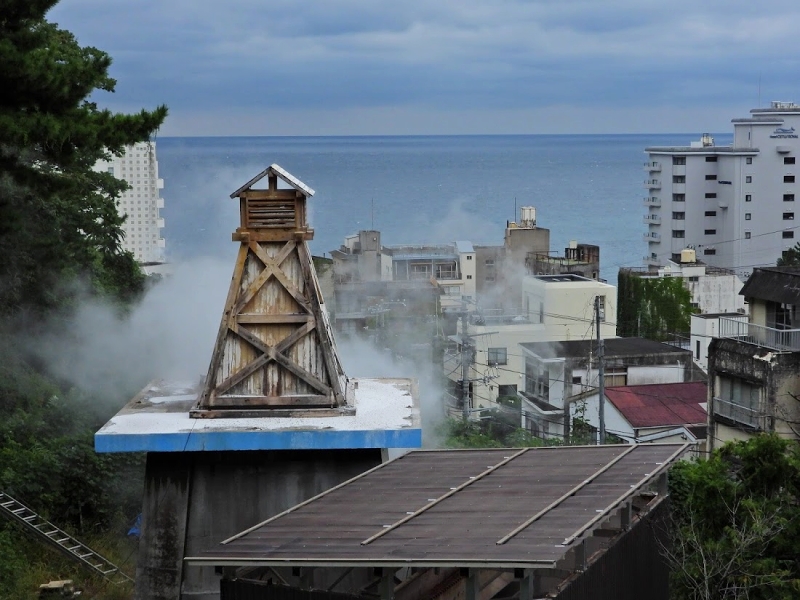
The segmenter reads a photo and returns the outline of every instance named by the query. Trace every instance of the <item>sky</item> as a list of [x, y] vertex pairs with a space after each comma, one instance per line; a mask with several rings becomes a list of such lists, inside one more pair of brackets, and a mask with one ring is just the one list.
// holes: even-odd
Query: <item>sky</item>
[[337, 135], [663, 133], [695, 131], [729, 132], [731, 118], [747, 116], [747, 110], [774, 100], [800, 102], [800, 3], [795, 0], [660, 0], [318, 0], [62, 0], [47, 17], [75, 34], [81, 44], [98, 47], [113, 56], [111, 75], [117, 79], [116, 94], [98, 94], [95, 101], [114, 110], [131, 111], [167, 103], [171, 113], [159, 134], [168, 136], [241, 135]]

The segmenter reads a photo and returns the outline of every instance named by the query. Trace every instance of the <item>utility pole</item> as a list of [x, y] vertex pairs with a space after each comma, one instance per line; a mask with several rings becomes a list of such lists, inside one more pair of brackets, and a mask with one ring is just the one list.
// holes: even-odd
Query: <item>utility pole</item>
[[598, 382], [599, 403], [599, 444], [605, 444], [606, 433], [605, 428], [605, 420], [604, 407], [605, 403], [604, 366], [604, 341], [601, 336], [601, 325], [600, 296], [595, 296], [595, 303], [596, 328], [597, 344], [598, 374], [599, 384]]
[[462, 372], [460, 393], [462, 406], [462, 414], [464, 422], [468, 420], [470, 411], [469, 400], [469, 371], [471, 364], [472, 350], [471, 345], [468, 341], [468, 335], [467, 331], [468, 325], [468, 314], [466, 305], [466, 301], [462, 299], [461, 312], [461, 364]]

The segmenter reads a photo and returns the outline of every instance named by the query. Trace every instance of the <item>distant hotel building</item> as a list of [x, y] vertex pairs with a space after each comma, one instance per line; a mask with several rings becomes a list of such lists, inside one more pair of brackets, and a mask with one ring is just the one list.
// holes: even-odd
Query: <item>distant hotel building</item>
[[644, 236], [648, 244], [648, 253], [644, 258], [646, 264], [664, 266], [670, 259], [679, 263], [681, 250], [694, 247], [699, 258], [711, 265], [733, 270], [742, 277], [747, 277], [754, 267], [774, 265], [777, 259], [800, 239], [797, 230], [800, 225], [800, 208], [795, 208], [800, 199], [796, 158], [800, 151], [800, 104], [773, 101], [770, 107], [750, 110], [751, 118], [734, 119], [734, 140], [732, 146], [716, 146], [709, 134], [687, 147], [648, 147], [649, 161], [645, 163], [647, 196], [643, 199], [648, 211], [643, 219], [648, 228]]
[[95, 166], [95, 170], [108, 172], [119, 179], [124, 179], [130, 185], [130, 189], [122, 193], [117, 203], [119, 212], [128, 215], [123, 225], [124, 237], [122, 244], [123, 249], [131, 252], [137, 261], [145, 265], [164, 262], [165, 241], [161, 235], [161, 231], [164, 227], [164, 219], [160, 217], [160, 209], [164, 207], [164, 201], [160, 196], [159, 190], [163, 189], [163, 180], [158, 178], [158, 164], [156, 158], [156, 145], [153, 141], [139, 143], [128, 147], [121, 157], [112, 156], [110, 161], [99, 161]]

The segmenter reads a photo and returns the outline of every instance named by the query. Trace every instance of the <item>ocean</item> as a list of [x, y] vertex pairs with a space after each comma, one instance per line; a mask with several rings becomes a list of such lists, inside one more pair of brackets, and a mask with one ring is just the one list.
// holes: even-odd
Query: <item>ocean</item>
[[[236, 248], [229, 235], [238, 225], [238, 205], [228, 195], [272, 163], [276, 163], [317, 191], [311, 200], [309, 219], [315, 231], [311, 252], [321, 255], [339, 247], [345, 236], [365, 228], [381, 230], [383, 244], [438, 243], [467, 240], [477, 244], [501, 244], [506, 221], [519, 219], [518, 206], [536, 206], [538, 226], [551, 229], [551, 251], [562, 253], [570, 240], [600, 245], [602, 277], [615, 284], [619, 266], [640, 266], [646, 252], [643, 197], [645, 147], [657, 145], [686, 145], [700, 134], [636, 135], [554, 135], [438, 136], [157, 138], [157, 152], [160, 176], [165, 180], [163, 217], [168, 259], [174, 263], [200, 257], [230, 258], [232, 266]], [[719, 144], [731, 143], [731, 136], [715, 135]]]

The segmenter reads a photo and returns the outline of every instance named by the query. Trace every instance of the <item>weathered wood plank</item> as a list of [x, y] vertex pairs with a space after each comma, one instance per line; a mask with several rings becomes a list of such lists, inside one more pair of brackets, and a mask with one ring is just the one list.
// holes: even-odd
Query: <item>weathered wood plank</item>
[[262, 314], [240, 313], [235, 316], [235, 319], [238, 324], [262, 324], [266, 325], [275, 324], [302, 324], [312, 322], [315, 320], [313, 316], [309, 314], [293, 313], [295, 314]]

